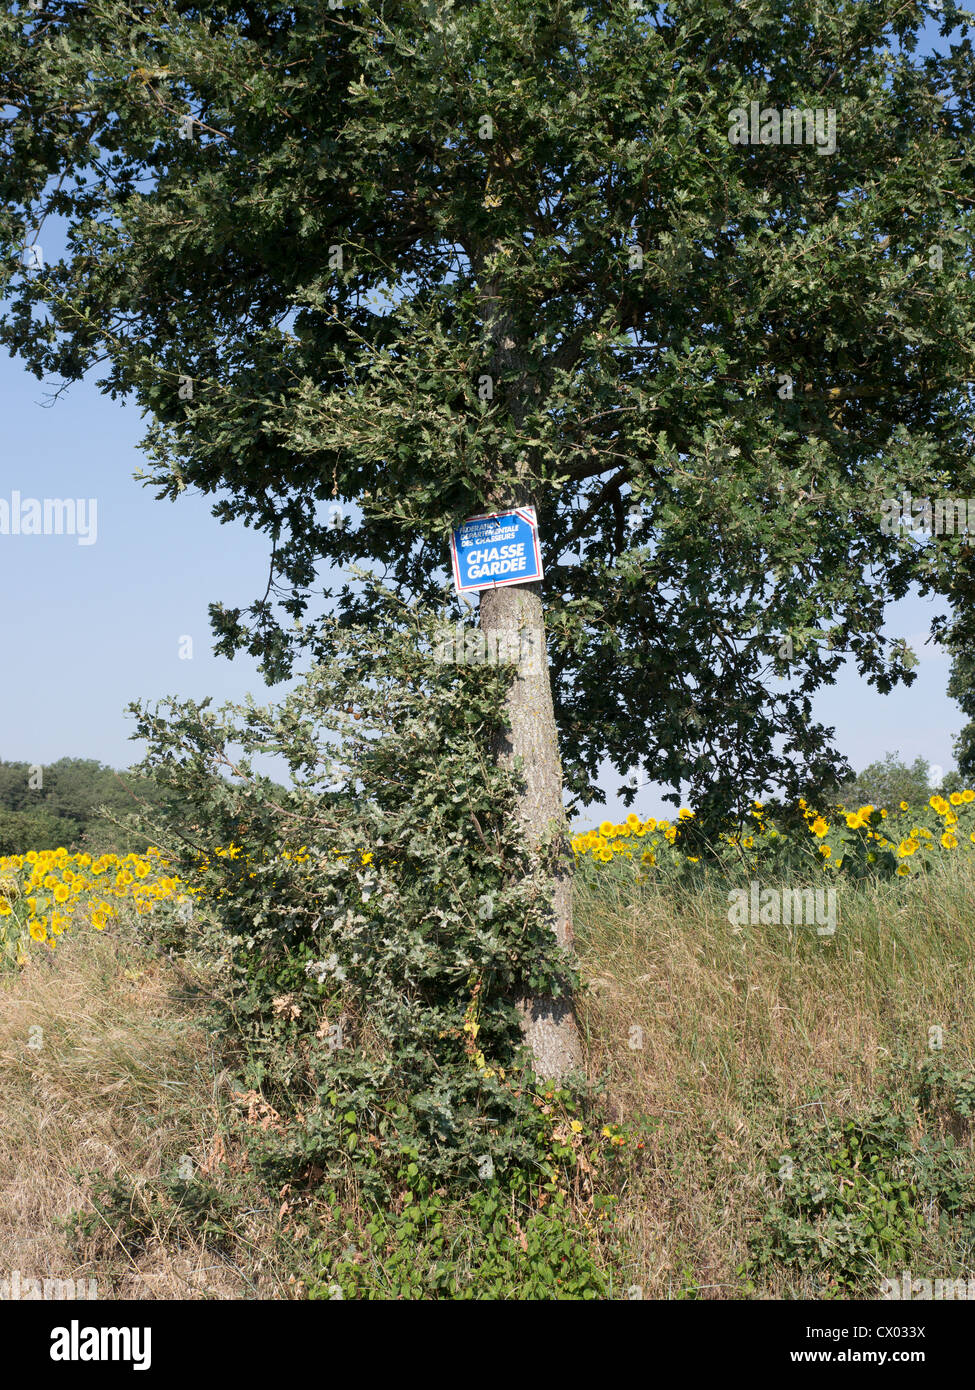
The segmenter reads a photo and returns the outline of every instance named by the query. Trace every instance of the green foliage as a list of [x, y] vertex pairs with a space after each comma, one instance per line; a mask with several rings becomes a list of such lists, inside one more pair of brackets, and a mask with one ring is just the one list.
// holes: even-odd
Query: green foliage
[[948, 1122], [959, 1121], [969, 1124], [975, 1112], [975, 1072], [970, 1068], [951, 1066], [939, 1054], [926, 1059], [920, 1068], [916, 1085], [918, 1103], [922, 1113]]
[[378, 1209], [364, 1226], [364, 1250], [327, 1258], [321, 1282], [309, 1289], [309, 1298], [511, 1300], [595, 1299], [609, 1296], [610, 1279], [595, 1259], [591, 1236], [575, 1228], [575, 1216], [560, 1196], [543, 1210], [514, 1210], [510, 1199], [495, 1191], [474, 1194], [465, 1204], [450, 1203], [427, 1183], [414, 1179], [415, 1191], [406, 1189], [398, 1216]]
[[112, 1174], [75, 1174], [87, 1180], [89, 1199], [86, 1209], [73, 1211], [65, 1220], [65, 1226], [77, 1248], [90, 1241], [109, 1248], [115, 1243], [130, 1256], [139, 1255], [152, 1241], [177, 1244], [181, 1236], [205, 1237], [213, 1248], [227, 1247], [232, 1241], [234, 1219], [239, 1215], [234, 1193], [221, 1191], [211, 1180], [199, 1175], [188, 1179], [164, 1175], [151, 1180], [135, 1181], [128, 1175], [118, 1171]]
[[947, 693], [958, 702], [967, 719], [956, 739], [953, 750], [960, 774], [967, 779], [975, 779], [975, 662], [973, 658], [971, 641], [975, 619], [972, 609], [972, 581], [969, 576], [970, 560], [962, 571], [967, 580], [964, 591], [956, 595], [956, 618], [949, 641], [952, 658]]
[[[341, 1195], [323, 1188], [315, 1205], [302, 1208], [302, 1220], [315, 1231], [290, 1255], [309, 1299], [588, 1300], [612, 1296], [613, 1281], [589, 1231], [579, 1228], [578, 1217], [559, 1193], [542, 1210], [515, 1199], [495, 1183], [458, 1201], [432, 1186], [412, 1165], [401, 1173], [395, 1196], [356, 1219], [342, 1216]], [[74, 1212], [63, 1222], [76, 1249], [90, 1258], [93, 1247], [109, 1256], [120, 1250], [135, 1258], [154, 1242], [173, 1245], [186, 1238], [204, 1240], [213, 1252], [234, 1253], [244, 1206], [268, 1198], [248, 1182], [219, 1185], [201, 1174], [185, 1179], [170, 1174], [136, 1181], [124, 1173], [87, 1175], [89, 1198], [85, 1210]]]
[[31, 849], [54, 849], [61, 845], [74, 849], [76, 832], [74, 825], [43, 811], [22, 811], [0, 810], [0, 855], [22, 854]]
[[149, 779], [129, 771], [120, 773], [92, 759], [63, 758], [40, 768], [40, 786], [31, 786], [38, 774], [27, 762], [0, 761], [0, 854], [17, 854], [46, 848], [93, 849], [95, 853], [106, 852], [122, 853], [145, 849], [147, 829], [133, 825], [133, 818], [162, 807], [164, 793]]
[[912, 806], [923, 806], [936, 788], [928, 785], [929, 762], [920, 755], [909, 765], [896, 753], [888, 752], [883, 759], [870, 764], [859, 773], [855, 779], [843, 784], [839, 790], [839, 799], [847, 806], [855, 808], [865, 804], [892, 809], [905, 800]]
[[[952, 1134], [918, 1124], [917, 1111], [879, 1098], [869, 1112], [842, 1120], [814, 1105], [789, 1127], [788, 1151], [769, 1160], [769, 1207], [751, 1242], [751, 1275], [776, 1266], [791, 1268], [813, 1284], [819, 1297], [877, 1296], [880, 1279], [906, 1266], [920, 1273], [930, 1267], [939, 1234], [951, 1230], [954, 1249], [967, 1264], [975, 1253], [975, 1181], [969, 1147], [957, 1144]], [[939, 1059], [924, 1062], [913, 1092], [921, 1114], [931, 1114], [934, 1095], [944, 1104], [949, 1120], [970, 1116], [975, 1072], [945, 1070]]]
[[[145, 768], [173, 795], [169, 849], [179, 873], [196, 884], [202, 917], [213, 916], [204, 945], [222, 966], [225, 1017], [239, 1039], [243, 1083], [259, 1091], [281, 1120], [256, 1134], [254, 1160], [266, 1177], [283, 1180], [315, 1167], [330, 1181], [354, 1179], [362, 1192], [379, 1200], [405, 1160], [441, 1183], [476, 1190], [491, 1172], [501, 1179], [525, 1172], [538, 1184], [553, 1180], [572, 1157], [553, 1148], [552, 1125], [522, 1061], [517, 999], [530, 994], [567, 992], [575, 976], [554, 942], [548, 877], [564, 847], [558, 842], [533, 854], [511, 813], [521, 774], [502, 770], [486, 753], [505, 726], [505, 699], [513, 668], [448, 666], [432, 659], [443, 612], [402, 604], [373, 584], [383, 621], [349, 630], [329, 621], [318, 634], [324, 658], [275, 707], [229, 706], [218, 714], [193, 702], [168, 702], [165, 714], [134, 707], [148, 750]], [[255, 753], [285, 760], [292, 785], [281, 787], [251, 769]]]
[[[971, 449], [975, 282], [970, 274], [974, 59], [966, 22], [948, 5], [937, 23], [962, 32], [941, 57], [917, 55], [931, 7], [889, 0], [837, 5], [751, 0], [747, 7], [695, 0], [640, 10], [618, 0], [574, 8], [525, 0], [361, 3], [332, 9], [315, 0], [133, 10], [122, 0], [0, 13], [0, 61], [7, 105], [0, 168], [0, 254], [8, 297], [0, 337], [37, 375], [76, 381], [97, 364], [106, 393], [132, 396], [151, 416], [149, 482], [167, 499], [193, 488], [213, 497], [220, 520], [239, 519], [273, 538], [272, 584], [248, 609], [212, 605], [221, 650], [251, 649], [277, 677], [303, 656], [312, 634], [297, 622], [320, 597], [319, 567], [380, 558], [401, 593], [430, 597], [443, 579], [448, 526], [501, 500], [539, 508], [562, 755], [572, 790], [586, 800], [605, 758], [623, 775], [642, 759], [656, 781], [685, 787], [703, 820], [780, 778], [787, 796], [829, 785], [848, 770], [811, 714], [811, 697], [847, 657], [882, 692], [914, 676], [906, 648], [883, 637], [885, 607], [917, 582], [925, 592], [952, 594], [963, 536], [927, 544], [882, 520], [884, 498], [975, 494]], [[729, 112], [750, 104], [836, 110], [836, 151], [730, 143]], [[27, 270], [20, 252], [56, 216], [65, 227], [64, 253]], [[370, 595], [324, 585], [347, 624], [369, 615]]]

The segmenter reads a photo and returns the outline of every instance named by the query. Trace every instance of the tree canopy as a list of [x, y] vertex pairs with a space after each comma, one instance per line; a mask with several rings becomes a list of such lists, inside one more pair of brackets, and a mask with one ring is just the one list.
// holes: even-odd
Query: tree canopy
[[66, 757], [41, 767], [18, 761], [0, 761], [0, 853], [11, 854], [59, 846], [109, 849], [145, 847], [145, 831], [128, 833], [104, 817], [104, 812], [120, 821], [139, 814], [158, 812], [168, 804], [165, 792], [153, 780], [133, 770], [120, 773], [92, 759]]
[[876, 760], [860, 771], [856, 778], [841, 788], [844, 804], [852, 809], [864, 804], [893, 811], [905, 800], [913, 809], [924, 805], [936, 788], [931, 785], [929, 778], [930, 767], [927, 760], [921, 755], [908, 764], [898, 753], [889, 752], [880, 760]]
[[[149, 413], [149, 477], [163, 499], [193, 487], [213, 497], [216, 516], [260, 528], [272, 548], [267, 591], [248, 604], [227, 595], [211, 609], [221, 651], [249, 648], [276, 679], [315, 641], [315, 617], [331, 602], [346, 623], [369, 616], [369, 590], [324, 575], [323, 566], [371, 559], [399, 591], [429, 598], [443, 581], [450, 526], [511, 499], [539, 509], [556, 712], [568, 787], [585, 798], [604, 757], [623, 775], [639, 761], [653, 780], [686, 787], [700, 808], [735, 806], [770, 782], [791, 796], [847, 771], [811, 712], [811, 696], [848, 655], [880, 691], [912, 678], [907, 650], [880, 637], [885, 606], [910, 588], [947, 593], [958, 539], [929, 546], [885, 523], [884, 498], [970, 493], [975, 296], [971, 267], [973, 54], [955, 4], [694, 0], [655, 6], [480, 0], [439, 3], [94, 4], [52, 0], [38, 13], [6, 6], [0, 20], [0, 87], [3, 103], [0, 230], [7, 301], [0, 339], [38, 374], [72, 382], [94, 368], [107, 394], [132, 396]], [[833, 112], [836, 145], [732, 142], [736, 110]], [[919, 56], [918, 35], [932, 15], [943, 28], [942, 56]], [[64, 253], [46, 255], [45, 237], [66, 228]]]

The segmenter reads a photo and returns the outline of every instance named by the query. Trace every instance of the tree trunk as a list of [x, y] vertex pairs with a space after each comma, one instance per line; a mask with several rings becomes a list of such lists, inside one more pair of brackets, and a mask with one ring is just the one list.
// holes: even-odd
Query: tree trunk
[[[515, 633], [528, 638], [528, 657], [518, 656], [518, 670], [507, 699], [511, 729], [494, 753], [502, 766], [520, 756], [526, 786], [516, 813], [531, 848], [536, 849], [548, 832], [554, 836], [545, 864], [550, 874], [555, 939], [561, 947], [572, 950], [572, 861], [562, 796], [562, 774], [547, 655], [540, 583], [502, 586], [480, 590], [480, 620], [489, 654], [524, 650]], [[539, 388], [528, 370], [530, 355], [524, 349], [531, 328], [518, 320], [524, 304], [513, 304], [499, 282], [497, 266], [503, 266], [509, 248], [496, 236], [488, 244], [471, 246], [471, 263], [481, 290], [484, 343], [489, 355], [488, 381], [498, 386], [515, 430], [519, 432], [530, 409], [530, 395]], [[532, 1054], [536, 1075], [555, 1082], [582, 1068], [582, 1051], [571, 993], [567, 989], [561, 997], [535, 996], [518, 1000], [523, 1036]], [[514, 464], [515, 477], [496, 478], [484, 497], [492, 509], [503, 510], [512, 505], [529, 505], [531, 488], [526, 483], [529, 447]]]
[[[555, 835], [551, 858], [555, 938], [561, 947], [572, 949], [572, 870], [562, 792], [562, 776], [544, 631], [544, 617], [539, 583], [491, 588], [480, 591], [480, 617], [488, 652], [521, 652], [516, 676], [507, 701], [512, 728], [497, 750], [498, 761], [510, 764], [517, 755], [523, 759], [522, 773], [526, 786], [516, 812], [531, 846], [537, 847], [547, 831]], [[542, 1078], [555, 1081], [582, 1067], [582, 1051], [571, 994], [562, 997], [538, 996], [521, 999], [518, 1004], [524, 1038], [533, 1055], [535, 1071]]]

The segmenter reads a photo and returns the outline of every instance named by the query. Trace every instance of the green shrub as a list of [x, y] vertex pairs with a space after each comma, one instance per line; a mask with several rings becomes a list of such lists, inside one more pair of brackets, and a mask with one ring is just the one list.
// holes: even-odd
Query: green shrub
[[[223, 967], [224, 1022], [236, 1031], [242, 1084], [259, 1092], [279, 1120], [252, 1135], [252, 1159], [269, 1181], [287, 1181], [311, 1169], [381, 1203], [401, 1165], [414, 1162], [429, 1180], [467, 1191], [526, 1172], [541, 1186], [572, 1162], [574, 1150], [552, 1144], [558, 1116], [540, 1095], [523, 1054], [516, 1001], [527, 994], [562, 991], [574, 978], [553, 937], [546, 853], [532, 857], [511, 811], [520, 774], [496, 767], [489, 750], [504, 730], [511, 667], [440, 665], [432, 654], [445, 620], [439, 609], [405, 606], [378, 588], [384, 620], [349, 630], [326, 621], [317, 637], [318, 662], [277, 707], [228, 706], [217, 715], [205, 703], [168, 703], [165, 714], [133, 707], [149, 749], [144, 768], [181, 809], [168, 840], [178, 872], [201, 888], [198, 901], [209, 926], [197, 939]], [[287, 764], [292, 782], [286, 789], [252, 770], [252, 756], [271, 754]]]
[[131, 1257], [143, 1253], [153, 1240], [176, 1245], [183, 1236], [205, 1237], [211, 1247], [219, 1249], [232, 1244], [234, 1219], [239, 1217], [239, 1203], [235, 1203], [234, 1196], [221, 1191], [210, 1180], [198, 1175], [185, 1179], [173, 1176], [136, 1181], [124, 1173], [116, 1172], [110, 1175], [92, 1174], [85, 1176], [89, 1186], [89, 1208], [71, 1213], [64, 1223], [78, 1250], [94, 1242], [103, 1246], [110, 1256], [114, 1243]]
[[751, 1275], [774, 1266], [792, 1268], [817, 1286], [818, 1297], [876, 1296], [880, 1279], [905, 1266], [921, 1272], [949, 1248], [970, 1261], [975, 1245], [975, 1181], [969, 1151], [937, 1127], [918, 1124], [919, 1114], [931, 1114], [936, 1099], [944, 1119], [959, 1118], [958, 1104], [970, 1115], [975, 1073], [946, 1071], [939, 1059], [923, 1063], [914, 1091], [914, 1106], [896, 1106], [880, 1098], [867, 1113], [844, 1119], [821, 1114], [798, 1121], [791, 1129], [788, 1152], [769, 1162], [770, 1196], [764, 1219], [751, 1241]]

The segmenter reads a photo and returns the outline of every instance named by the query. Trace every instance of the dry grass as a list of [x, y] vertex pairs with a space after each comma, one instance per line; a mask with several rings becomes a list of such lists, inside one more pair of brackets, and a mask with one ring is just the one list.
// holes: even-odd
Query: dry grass
[[971, 1066], [975, 1051], [975, 875], [964, 867], [923, 882], [857, 891], [840, 889], [838, 933], [820, 939], [810, 927], [730, 926], [727, 893], [674, 899], [659, 891], [607, 886], [580, 892], [577, 899], [578, 942], [590, 988], [583, 1010], [592, 1074], [605, 1076], [610, 1117], [626, 1125], [648, 1116], [649, 1129], [622, 1198], [618, 1227], [631, 1252], [630, 1274], [648, 1297], [734, 1297], [742, 1291], [747, 1236], [760, 1214], [768, 1158], [788, 1151], [788, 1125], [814, 1093], [832, 1114], [847, 1114], [889, 1090], [892, 1059], [928, 1055], [928, 1027], [943, 1027], [945, 1059]]
[[[764, 1207], [768, 1160], [787, 1151], [790, 1121], [813, 1104], [840, 1115], [861, 1110], [882, 1093], [891, 1094], [891, 1062], [899, 1057], [925, 1058], [931, 1025], [944, 1028], [944, 1058], [963, 1066], [975, 1055], [975, 872], [961, 868], [911, 884], [840, 893], [838, 934], [820, 939], [811, 928], [729, 925], [726, 893], [680, 897], [604, 879], [576, 894], [578, 943], [589, 987], [582, 1010], [591, 1073], [606, 1080], [599, 1112], [632, 1132], [614, 1237], [625, 1249], [625, 1277], [649, 1297], [741, 1297], [748, 1238]], [[226, 1085], [187, 970], [154, 953], [132, 923], [111, 934], [64, 938], [55, 958], [36, 950], [26, 970], [0, 978], [0, 1278], [18, 1269], [23, 1278], [97, 1279], [100, 1298], [286, 1298], [300, 1295], [302, 1241], [295, 1234], [291, 1258], [282, 1257], [280, 1216], [251, 1182], [228, 1125]], [[174, 1169], [184, 1153], [221, 1190], [235, 1195], [234, 1240], [216, 1247], [176, 1222], [158, 1221], [144, 1245], [125, 1249], [106, 1221], [100, 1236], [81, 1239], [64, 1229], [71, 1212], [94, 1212], [92, 1175], [124, 1175], [138, 1192]], [[757, 1296], [822, 1296], [821, 1290], [782, 1280]]]
[[85, 934], [63, 938], [56, 955], [34, 949], [28, 967], [0, 979], [0, 1276], [19, 1270], [22, 1278], [97, 1279], [99, 1298], [144, 1299], [281, 1297], [269, 1280], [208, 1247], [205, 1241], [155, 1231], [135, 1255], [105, 1228], [103, 1240], [74, 1241], [63, 1224], [73, 1211], [93, 1212], [90, 1174], [125, 1175], [138, 1184], [173, 1170], [183, 1153], [201, 1165], [219, 1144], [223, 1079], [216, 1071], [210, 1046], [182, 977], [142, 943], [133, 926], [110, 935]]

